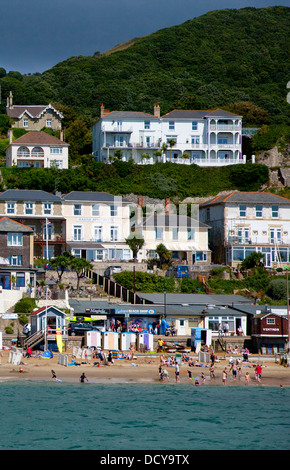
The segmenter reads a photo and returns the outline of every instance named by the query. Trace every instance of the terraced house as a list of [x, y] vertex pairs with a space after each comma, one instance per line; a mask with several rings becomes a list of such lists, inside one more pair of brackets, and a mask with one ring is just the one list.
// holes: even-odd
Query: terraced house
[[241, 153], [242, 131], [242, 117], [220, 109], [203, 111], [199, 110], [174, 110], [160, 117], [160, 109], [159, 105], [154, 105], [153, 114], [141, 112], [113, 111], [105, 110], [102, 104], [99, 121], [93, 126], [93, 153], [96, 160], [109, 163], [112, 159], [117, 158], [127, 162], [131, 157], [137, 164], [151, 164], [157, 161], [187, 164], [196, 164], [202, 166], [222, 166], [246, 162], [246, 158]]
[[211, 229], [209, 233], [209, 245], [212, 250], [214, 262], [227, 264], [235, 267], [253, 252], [259, 252], [264, 259], [264, 263], [266, 268], [290, 266], [290, 200], [270, 193], [262, 192], [234, 192], [227, 195], [220, 195], [200, 205], [200, 220], [210, 225]]
[[34, 257], [49, 258], [60, 255], [65, 248], [66, 244], [66, 221], [62, 214], [63, 209], [61, 197], [41, 190], [17, 190], [11, 189], [0, 194], [0, 215], [16, 221], [33, 229]]

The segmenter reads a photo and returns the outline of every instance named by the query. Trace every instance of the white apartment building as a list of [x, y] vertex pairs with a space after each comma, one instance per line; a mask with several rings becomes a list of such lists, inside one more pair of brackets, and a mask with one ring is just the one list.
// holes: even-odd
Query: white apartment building
[[105, 110], [102, 104], [99, 121], [93, 127], [93, 154], [96, 160], [108, 163], [116, 157], [127, 162], [131, 157], [137, 164], [152, 164], [157, 161], [187, 164], [196, 164], [202, 166], [221, 166], [246, 162], [246, 157], [241, 154], [242, 130], [242, 117], [220, 109], [203, 111], [189, 110], [174, 110], [161, 117], [159, 105], [155, 105], [153, 114], [140, 112], [112, 111]]
[[6, 167], [16, 166], [24, 168], [26, 167], [47, 168], [57, 167], [59, 169], [68, 169], [68, 152], [69, 144], [61, 140], [42, 131], [30, 131], [19, 138], [13, 141], [12, 136], [12, 129], [10, 129], [10, 142], [6, 150]]
[[200, 205], [200, 220], [210, 225], [209, 245], [213, 253], [213, 260], [217, 263], [224, 263], [235, 267], [254, 251], [264, 255], [264, 263], [266, 268], [276, 268], [290, 265], [290, 200], [270, 193], [258, 192], [234, 192], [230, 194], [218, 196]]
[[103, 261], [122, 260], [127, 261], [132, 259], [132, 253], [125, 240], [130, 235], [130, 215], [129, 202], [120, 197], [105, 193], [97, 192], [73, 191], [63, 197], [63, 214], [66, 221], [66, 234], [67, 248], [74, 256], [86, 258], [89, 261]]
[[178, 262], [185, 262], [190, 265], [194, 264], [199, 265], [210, 264], [211, 260], [211, 253], [208, 247], [208, 234], [209, 226], [185, 215], [180, 215], [172, 213], [155, 213], [145, 219], [142, 228], [142, 235], [144, 239], [143, 251], [145, 251], [147, 259], [154, 258], [158, 258], [156, 249], [159, 244], [163, 244], [168, 250], [172, 252], [172, 259]]

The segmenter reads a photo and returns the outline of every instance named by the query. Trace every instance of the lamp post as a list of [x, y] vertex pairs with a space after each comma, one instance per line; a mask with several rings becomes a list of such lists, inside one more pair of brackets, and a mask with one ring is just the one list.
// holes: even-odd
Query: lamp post
[[166, 290], [164, 290], [164, 317], [166, 320], [167, 315], [166, 296], [167, 292], [166, 294]]
[[289, 289], [288, 278], [290, 267], [284, 267], [284, 269], [286, 273], [286, 288], [287, 306], [287, 310], [288, 328], [288, 337], [287, 350], [287, 354], [289, 354], [290, 350], [290, 337], [289, 312]]

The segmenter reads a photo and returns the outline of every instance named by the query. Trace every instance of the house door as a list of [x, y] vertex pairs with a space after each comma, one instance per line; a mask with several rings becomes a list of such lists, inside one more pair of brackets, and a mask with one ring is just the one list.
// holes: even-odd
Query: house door
[[179, 319], [178, 334], [178, 335], [183, 336], [185, 336], [186, 333], [185, 328], [185, 319]]

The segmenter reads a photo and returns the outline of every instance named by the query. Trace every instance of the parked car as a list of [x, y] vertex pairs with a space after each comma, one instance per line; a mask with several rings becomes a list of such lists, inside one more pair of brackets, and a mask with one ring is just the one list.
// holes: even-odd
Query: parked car
[[68, 335], [71, 336], [83, 336], [85, 332], [90, 331], [99, 331], [101, 330], [97, 327], [88, 323], [77, 323], [71, 322], [73, 323], [69, 323], [68, 328]]
[[30, 323], [26, 323], [23, 328], [23, 334], [24, 334], [28, 336], [31, 334], [31, 325]]
[[104, 275], [105, 277], [110, 278], [111, 275], [121, 273], [122, 271], [122, 267], [120, 266], [108, 266], [104, 272]]
[[168, 268], [166, 275], [168, 277], [174, 276], [172, 277], [178, 278], [189, 277], [189, 267], [186, 265], [178, 265]]

